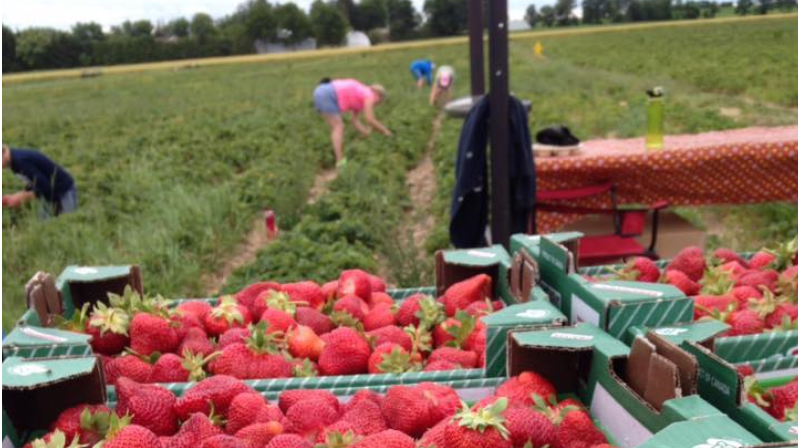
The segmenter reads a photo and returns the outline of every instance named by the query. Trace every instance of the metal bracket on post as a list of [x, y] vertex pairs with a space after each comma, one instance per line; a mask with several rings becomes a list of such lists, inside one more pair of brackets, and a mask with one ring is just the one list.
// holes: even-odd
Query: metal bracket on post
[[483, 0], [468, 0], [468, 20], [470, 63], [471, 93], [473, 97], [481, 96], [485, 93], [484, 68], [483, 18]]
[[510, 240], [511, 232], [510, 190], [509, 179], [509, 97], [507, 0], [490, 0], [489, 21], [489, 45], [490, 111], [491, 178], [491, 219], [492, 243], [501, 244], [507, 248]]

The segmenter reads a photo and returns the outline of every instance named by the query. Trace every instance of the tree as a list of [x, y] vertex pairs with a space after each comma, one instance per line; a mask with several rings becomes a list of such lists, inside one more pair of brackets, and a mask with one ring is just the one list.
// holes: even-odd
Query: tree
[[152, 24], [149, 20], [139, 20], [134, 22], [128, 21], [123, 22], [121, 28], [121, 32], [116, 33], [121, 34], [131, 37], [151, 36], [154, 28]]
[[185, 18], [181, 17], [173, 20], [169, 22], [164, 26], [163, 30], [167, 35], [182, 38], [188, 37], [190, 33], [190, 29], [191, 25], [189, 21]]
[[40, 69], [73, 67], [78, 64], [81, 49], [77, 40], [69, 33], [49, 28], [30, 28], [20, 32], [17, 36], [16, 43], [16, 52], [20, 60], [27, 68], [35, 70]]
[[588, 24], [598, 24], [602, 21], [603, 13], [602, 9], [603, 7], [603, 0], [583, 0], [582, 5], [583, 12], [582, 17], [583, 23]]
[[272, 6], [265, 0], [252, 0], [247, 4], [246, 11], [246, 17], [245, 22], [248, 36], [253, 40], [261, 39], [266, 40], [273, 40], [277, 35], [277, 21]]
[[205, 13], [196, 13], [192, 19], [189, 27], [191, 36], [195, 38], [199, 43], [204, 43], [213, 38], [218, 33], [212, 17]]
[[566, 26], [570, 24], [570, 19], [573, 15], [572, 12], [576, 4], [576, 0], [557, 0], [554, 8], [556, 17], [556, 23], [560, 26]]
[[415, 31], [420, 21], [420, 18], [410, 0], [387, 0], [387, 5], [390, 39], [394, 41], [403, 40], [413, 37]]
[[550, 27], [554, 25], [556, 18], [555, 10], [552, 6], [546, 5], [540, 9], [540, 17], [545, 26]]
[[524, 19], [531, 28], [535, 28], [538, 18], [536, 7], [533, 3], [527, 7], [526, 12]]
[[351, 17], [351, 25], [355, 30], [366, 31], [376, 28], [381, 28], [387, 26], [387, 6], [384, 0], [360, 0]]
[[745, 15], [749, 14], [750, 10], [753, 6], [753, 0], [738, 0], [736, 4], [735, 10], [736, 14]]
[[278, 29], [288, 32], [288, 36], [283, 40], [290, 44], [298, 43], [311, 36], [313, 32], [311, 23], [306, 13], [293, 3], [286, 3], [275, 7], [275, 13]]
[[775, 6], [785, 11], [788, 11], [797, 8], [798, 5], [797, 0], [776, 0], [775, 2]]
[[354, 22], [357, 8], [356, 4], [354, 0], [333, 0], [335, 4], [340, 10], [350, 25]]
[[347, 20], [342, 12], [336, 4], [326, 3], [321, 0], [315, 0], [311, 7], [310, 16], [318, 46], [323, 45], [341, 45], [346, 35], [348, 25]]
[[16, 52], [16, 37], [13, 31], [3, 24], [2, 29], [2, 72], [6, 73], [14, 71], [18, 69], [18, 64]]
[[84, 23], [79, 22], [72, 26], [72, 35], [80, 49], [80, 54], [78, 58], [80, 65], [85, 66], [92, 65], [93, 61], [93, 49], [95, 43], [103, 41], [106, 37], [100, 25], [94, 22]]
[[757, 11], [758, 13], [763, 15], [768, 13], [767, 12], [773, 7], [773, 0], [758, 0], [758, 6]]
[[699, 4], [695, 1], [690, 1], [684, 2], [681, 13], [682, 18], [687, 19], [695, 19], [701, 16], [701, 10]]
[[446, 36], [455, 35], [461, 33], [466, 29], [467, 15], [467, 2], [463, 0], [426, 0], [424, 4], [424, 11], [427, 17], [427, 21], [431, 34], [435, 36]]

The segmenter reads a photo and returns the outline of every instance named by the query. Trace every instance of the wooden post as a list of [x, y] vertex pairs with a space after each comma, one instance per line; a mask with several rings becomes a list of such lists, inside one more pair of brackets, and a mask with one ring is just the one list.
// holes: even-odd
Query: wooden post
[[470, 46], [470, 64], [471, 92], [472, 96], [480, 96], [485, 93], [484, 68], [483, 20], [483, 0], [468, 0], [468, 26]]
[[493, 244], [501, 244], [507, 248], [510, 240], [511, 232], [510, 190], [509, 177], [509, 114], [508, 33], [507, 0], [490, 0], [489, 21], [489, 54], [490, 104], [491, 109], [490, 116], [491, 176], [491, 218], [492, 240]]

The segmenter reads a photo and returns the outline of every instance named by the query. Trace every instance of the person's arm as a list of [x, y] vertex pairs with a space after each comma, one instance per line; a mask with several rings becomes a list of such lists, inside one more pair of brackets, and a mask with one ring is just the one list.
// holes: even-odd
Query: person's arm
[[3, 196], [3, 205], [10, 207], [18, 207], [25, 202], [31, 201], [36, 197], [34, 191], [21, 191], [9, 195]]
[[373, 128], [377, 130], [383, 134], [387, 136], [391, 136], [392, 134], [390, 130], [378, 120], [374, 117], [373, 107], [374, 103], [371, 101], [367, 101], [364, 108], [364, 114], [366, 122]]
[[368, 136], [371, 132], [371, 127], [364, 125], [361, 121], [359, 112], [354, 112], [352, 117], [352, 121], [353, 125], [360, 134], [364, 137]]
[[429, 99], [430, 105], [434, 107], [436, 99], [438, 93], [439, 85], [438, 87], [438, 82], [434, 81], [433, 85], [432, 85], [430, 94]]

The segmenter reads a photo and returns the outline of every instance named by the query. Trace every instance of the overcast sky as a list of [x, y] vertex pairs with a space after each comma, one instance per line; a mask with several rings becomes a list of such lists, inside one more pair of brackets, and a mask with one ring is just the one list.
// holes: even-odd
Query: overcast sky
[[[98, 22], [107, 29], [126, 20], [148, 19], [155, 23], [164, 22], [180, 16], [189, 17], [197, 12], [206, 12], [216, 18], [232, 13], [243, 0], [2, 0], [2, 23], [16, 29], [32, 26], [46, 26], [69, 30], [71, 25], [77, 22]], [[510, 20], [519, 20], [523, 18], [525, 9], [529, 3], [544, 4], [554, 3], [554, 0], [508, 0]], [[295, 0], [294, 2], [307, 10], [313, 0]], [[424, 0], [412, 0], [418, 10], [421, 10]]]

